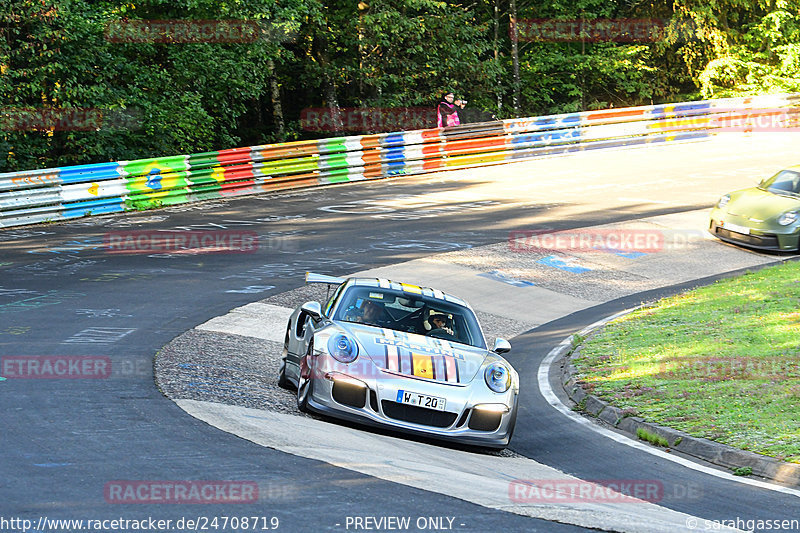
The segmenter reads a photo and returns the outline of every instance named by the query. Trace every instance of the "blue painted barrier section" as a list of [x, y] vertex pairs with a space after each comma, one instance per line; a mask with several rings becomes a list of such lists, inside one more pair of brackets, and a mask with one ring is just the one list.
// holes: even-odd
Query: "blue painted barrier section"
[[115, 162], [113, 163], [108, 163], [85, 165], [65, 167], [60, 167], [60, 177], [63, 183], [67, 184], [72, 183], [77, 183], [101, 181], [111, 179], [116, 179], [120, 177], [118, 171], [120, 164]]
[[86, 216], [88, 214], [93, 215], [106, 214], [125, 211], [125, 203], [118, 198], [111, 198], [107, 199], [100, 199], [92, 201], [69, 202], [63, 204], [64, 210], [62, 215], [66, 218], [76, 218]]

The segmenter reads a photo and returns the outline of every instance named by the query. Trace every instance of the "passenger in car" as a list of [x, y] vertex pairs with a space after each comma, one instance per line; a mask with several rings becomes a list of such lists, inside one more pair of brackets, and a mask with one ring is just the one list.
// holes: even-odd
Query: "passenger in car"
[[450, 335], [454, 335], [454, 331], [449, 323], [449, 315], [441, 312], [432, 310], [428, 318], [428, 324], [425, 328], [429, 330], [429, 333], [437, 330], [442, 331]]

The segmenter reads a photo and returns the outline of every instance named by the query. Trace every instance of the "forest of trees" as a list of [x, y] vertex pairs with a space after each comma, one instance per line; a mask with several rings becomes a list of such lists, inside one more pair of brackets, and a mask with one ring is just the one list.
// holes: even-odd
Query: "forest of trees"
[[[447, 89], [468, 99], [473, 118], [527, 116], [694, 99], [800, 90], [800, 0], [191, 0], [0, 0], [0, 172], [186, 153], [336, 135], [337, 131], [311, 130], [300, 121], [307, 109], [433, 108]], [[186, 38], [200, 26], [180, 25], [180, 21], [226, 21], [250, 32], [243, 38]], [[170, 26], [160, 38], [141, 38], [145, 20]], [[104, 118], [76, 128], [73, 109], [85, 116], [100, 113]], [[618, 29], [644, 26], [658, 30], [629, 38]], [[342, 135], [364, 133], [335, 121], [331, 125]], [[595, 33], [574, 31], [580, 21]], [[63, 121], [60, 125], [47, 124], [48, 119]]]

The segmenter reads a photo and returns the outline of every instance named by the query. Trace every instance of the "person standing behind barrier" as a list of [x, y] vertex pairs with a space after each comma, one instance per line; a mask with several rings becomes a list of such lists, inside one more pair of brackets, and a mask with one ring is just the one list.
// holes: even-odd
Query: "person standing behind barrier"
[[438, 127], [441, 128], [460, 125], [460, 121], [456, 106], [463, 108], [466, 103], [459, 99], [455, 99], [453, 92], [448, 92], [439, 104], [437, 109], [438, 121]]

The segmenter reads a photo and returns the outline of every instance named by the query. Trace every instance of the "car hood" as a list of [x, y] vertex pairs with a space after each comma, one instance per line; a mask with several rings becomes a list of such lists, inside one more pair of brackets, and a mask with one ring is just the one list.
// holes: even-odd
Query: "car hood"
[[337, 325], [354, 336], [375, 365], [382, 370], [423, 379], [455, 384], [471, 382], [489, 354], [488, 350], [469, 346], [441, 339], [354, 323], [338, 323]]
[[800, 198], [795, 198], [772, 193], [758, 188], [751, 188], [730, 193], [730, 200], [724, 209], [727, 213], [748, 218], [753, 221], [769, 221], [788, 211], [800, 210]]

